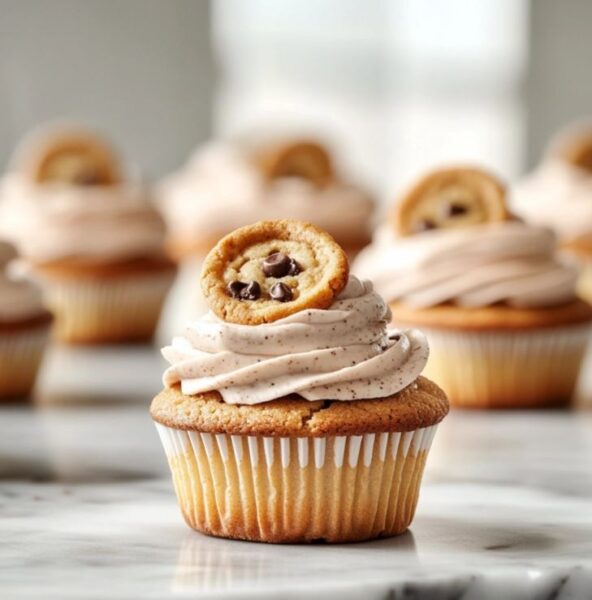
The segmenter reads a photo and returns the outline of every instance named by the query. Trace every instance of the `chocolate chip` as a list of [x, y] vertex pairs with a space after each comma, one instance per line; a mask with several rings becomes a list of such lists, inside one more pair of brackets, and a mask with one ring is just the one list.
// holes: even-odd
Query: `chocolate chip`
[[300, 265], [295, 259], [291, 258], [290, 259], [290, 266], [288, 272], [289, 275], [294, 276], [299, 274], [302, 270], [301, 266]]
[[288, 274], [290, 267], [290, 257], [283, 253], [279, 252], [275, 252], [262, 261], [262, 269], [265, 275], [270, 277], [281, 278]]
[[447, 208], [447, 214], [446, 212], [447, 217], [454, 217], [463, 215], [467, 213], [469, 209], [465, 205], [457, 203], [450, 203]]
[[429, 230], [436, 229], [437, 227], [436, 223], [432, 220], [427, 218], [419, 221], [416, 226], [416, 231], [419, 232], [427, 231]]
[[100, 184], [101, 182], [100, 174], [96, 170], [92, 169], [85, 169], [87, 170], [82, 170], [75, 174], [73, 178], [73, 182], [75, 185], [86, 186], [91, 186]]
[[283, 302], [291, 301], [293, 298], [293, 293], [291, 289], [285, 283], [278, 282], [272, 286], [269, 292], [271, 298], [278, 301]]
[[227, 286], [227, 290], [231, 297], [243, 300], [256, 300], [260, 298], [261, 294], [261, 289], [259, 283], [256, 281], [252, 281], [248, 284], [237, 280], [229, 283]]
[[241, 290], [240, 295], [240, 299], [247, 300], [258, 300], [261, 295], [261, 289], [259, 283], [256, 281], [251, 281], [246, 287]]
[[236, 298], [240, 298], [240, 295], [244, 288], [246, 288], [248, 284], [240, 281], [231, 281], [227, 286], [227, 290], [231, 297]]

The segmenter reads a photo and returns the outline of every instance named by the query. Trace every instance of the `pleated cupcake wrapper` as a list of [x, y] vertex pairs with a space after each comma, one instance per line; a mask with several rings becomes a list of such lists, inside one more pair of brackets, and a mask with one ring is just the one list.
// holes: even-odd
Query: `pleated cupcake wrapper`
[[414, 514], [426, 457], [436, 430], [436, 425], [410, 432], [310, 438], [239, 436], [176, 430], [157, 424], [157, 429], [169, 461], [178, 498], [184, 517], [190, 526], [205, 533], [224, 537], [273, 542], [298, 542], [320, 540], [332, 542], [361, 540], [401, 533], [409, 526]]
[[26, 330], [0, 333], [0, 399], [10, 399], [27, 396], [33, 388], [35, 381], [49, 337], [50, 325], [46, 325]]
[[430, 344], [430, 357], [423, 375], [434, 380], [444, 389], [453, 405], [470, 408], [523, 408], [564, 404], [569, 402], [575, 390], [591, 327], [585, 324], [576, 326], [539, 329], [535, 331], [495, 332], [463, 332], [423, 328]]
[[67, 342], [94, 343], [128, 341], [141, 341], [150, 339], [154, 333], [166, 295], [174, 279], [174, 271], [169, 271], [121, 277], [94, 279], [61, 279], [52, 278], [45, 281], [47, 302], [56, 316], [54, 333], [58, 340]]

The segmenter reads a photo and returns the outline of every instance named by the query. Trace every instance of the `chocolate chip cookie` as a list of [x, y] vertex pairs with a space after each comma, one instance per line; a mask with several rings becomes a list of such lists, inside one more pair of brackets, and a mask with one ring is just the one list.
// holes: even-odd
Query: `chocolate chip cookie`
[[475, 168], [451, 168], [436, 171], [420, 180], [395, 207], [391, 217], [396, 233], [401, 236], [405, 236], [433, 229], [442, 229], [463, 227], [482, 223], [508, 220], [511, 216], [506, 207], [504, 187], [498, 179], [486, 172]]
[[347, 284], [349, 268], [345, 253], [329, 234], [308, 223], [291, 220], [273, 221], [262, 221], [236, 230], [219, 241], [206, 258], [202, 273], [202, 289], [212, 312], [225, 321], [249, 325], [271, 322], [299, 311], [311, 308], [327, 309]]
[[38, 183], [59, 182], [83, 186], [116, 184], [120, 179], [119, 166], [116, 155], [106, 142], [89, 132], [76, 130], [46, 132], [28, 141], [25, 149], [21, 151], [17, 166], [32, 180]]
[[300, 141], [269, 144], [253, 151], [252, 156], [256, 165], [268, 180], [272, 180], [285, 177], [296, 177], [306, 179], [319, 188], [325, 187], [334, 177], [333, 166], [328, 152], [319, 144], [313, 141], [302, 140]]

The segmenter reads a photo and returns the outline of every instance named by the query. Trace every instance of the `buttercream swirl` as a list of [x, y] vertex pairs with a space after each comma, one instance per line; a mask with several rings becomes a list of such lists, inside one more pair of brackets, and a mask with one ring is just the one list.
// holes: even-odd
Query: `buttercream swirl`
[[287, 218], [310, 221], [325, 229], [340, 241], [346, 243], [354, 243], [358, 240], [366, 240], [370, 230], [370, 221], [374, 206], [372, 200], [361, 189], [345, 183], [335, 182], [320, 190], [309, 182], [298, 178], [282, 178], [270, 183], [265, 181], [260, 173], [236, 147], [219, 143], [209, 145], [199, 151], [182, 171], [167, 178], [160, 186], [159, 206], [171, 231], [176, 235], [189, 238], [201, 235], [224, 234], [231, 230], [257, 220]]
[[512, 189], [512, 202], [514, 211], [532, 224], [547, 226], [555, 230], [562, 241], [572, 241], [584, 236], [592, 238], [592, 177], [587, 171], [571, 165], [558, 158], [548, 158], [532, 173], [515, 184]]
[[35, 184], [19, 173], [11, 173], [4, 178], [0, 191], [0, 226], [2, 235], [16, 244], [23, 257], [39, 263], [73, 257], [99, 261], [122, 260], [161, 253], [165, 234], [165, 225], [155, 208], [151, 206], [143, 187], [132, 183], [109, 186], [76, 186], [60, 183]]
[[451, 303], [466, 307], [482, 307], [500, 303], [521, 307], [553, 306], [574, 300], [577, 270], [559, 260], [555, 254], [555, 237], [549, 229], [526, 225], [520, 222], [506, 222], [473, 226], [463, 229], [435, 230], [397, 240], [384, 228], [371, 246], [364, 250], [354, 265], [353, 272], [373, 279], [378, 291], [390, 301], [398, 300], [419, 308]]
[[14, 275], [9, 267], [17, 256], [15, 248], [10, 244], [0, 241], [0, 322], [14, 322], [34, 317], [44, 312], [41, 290], [34, 284], [28, 280]]
[[217, 390], [225, 402], [233, 404], [254, 404], [270, 401], [291, 394], [297, 394], [308, 400], [353, 400], [391, 396], [415, 381], [425, 366], [429, 353], [426, 337], [417, 330], [387, 330], [391, 315], [388, 307], [369, 282], [350, 276], [347, 286], [328, 310], [313, 309], [302, 311], [268, 324], [253, 326], [234, 324], [222, 321], [210, 313], [190, 325], [183, 336], [175, 338], [162, 352], [171, 366], [165, 371], [164, 384], [169, 387], [180, 382], [183, 394], [189, 395]]

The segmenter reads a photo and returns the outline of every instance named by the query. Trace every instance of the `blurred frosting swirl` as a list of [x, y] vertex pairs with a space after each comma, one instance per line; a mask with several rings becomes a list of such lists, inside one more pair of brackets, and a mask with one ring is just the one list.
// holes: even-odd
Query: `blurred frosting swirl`
[[585, 170], [574, 166], [558, 158], [548, 158], [531, 174], [525, 177], [514, 186], [512, 192], [512, 203], [514, 211], [532, 224], [551, 227], [556, 231], [561, 241], [570, 241], [585, 236], [592, 236], [592, 175]]
[[2, 182], [0, 192], [0, 231], [3, 236], [15, 243], [23, 257], [37, 263], [44, 263], [71, 257], [99, 261], [114, 261], [161, 254], [165, 235], [165, 225], [158, 213], [151, 205], [142, 186], [131, 183], [108, 186], [77, 186], [61, 183], [35, 184], [19, 173], [14, 172], [6, 176]]
[[353, 400], [391, 396], [415, 381], [425, 366], [429, 351], [426, 339], [418, 330], [387, 330], [391, 317], [389, 308], [369, 283], [350, 276], [347, 286], [331, 307], [326, 310], [313, 309], [302, 311], [268, 324], [253, 326], [233, 324], [222, 321], [210, 313], [188, 326], [184, 336], [176, 338], [161, 352], [171, 365], [164, 374], [164, 385], [169, 386], [180, 383], [183, 394], [189, 395], [216, 390], [228, 404], [254, 404], [270, 401], [294, 393], [308, 400]]
[[517, 221], [479, 225], [461, 229], [435, 230], [399, 239], [385, 229], [381, 230], [372, 245], [363, 251], [354, 265], [354, 272], [362, 276], [372, 278], [379, 292], [390, 301], [400, 301], [417, 308], [430, 307], [446, 303], [467, 307], [482, 307], [500, 303], [521, 307], [537, 307], [558, 305], [574, 299], [578, 270], [561, 262], [555, 255], [555, 237], [549, 229], [530, 226]]
[[369, 235], [374, 203], [360, 188], [340, 182], [334, 182], [321, 190], [305, 179], [286, 177], [268, 183], [259, 171], [236, 146], [219, 143], [208, 145], [198, 152], [183, 170], [170, 176], [161, 183], [159, 194], [159, 206], [173, 235], [191, 239], [220, 236], [236, 228], [257, 220], [287, 218], [310, 221], [325, 229], [340, 242], [345, 244], [366, 241]]
[[25, 279], [14, 277], [10, 271], [10, 266], [17, 256], [15, 248], [9, 243], [0, 241], [0, 322], [12, 322], [32, 318], [44, 312], [41, 290], [33, 283]]

